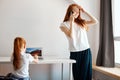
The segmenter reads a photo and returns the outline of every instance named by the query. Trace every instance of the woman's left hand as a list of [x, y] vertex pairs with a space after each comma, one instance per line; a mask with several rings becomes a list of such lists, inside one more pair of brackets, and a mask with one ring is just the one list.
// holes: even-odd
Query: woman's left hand
[[80, 11], [85, 12], [84, 10], [80, 5]]

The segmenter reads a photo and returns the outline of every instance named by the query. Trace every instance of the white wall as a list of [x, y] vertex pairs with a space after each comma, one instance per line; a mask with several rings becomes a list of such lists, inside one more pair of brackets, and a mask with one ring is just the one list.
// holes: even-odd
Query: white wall
[[[10, 56], [12, 52], [13, 42], [14, 38], [17, 36], [21, 36], [25, 38], [27, 42], [27, 47], [43, 47], [43, 56], [49, 55], [49, 56], [53, 55], [59, 57], [65, 57], [69, 58], [68, 43], [66, 38], [64, 34], [60, 31], [59, 26], [63, 19], [66, 12], [66, 10], [69, 4], [73, 3], [73, 1], [71, 0], [67, 1], [69, 0], [0, 0], [0, 49], [0, 56]], [[60, 80], [60, 76], [58, 75], [61, 73], [55, 72], [59, 70], [60, 66], [59, 64], [57, 65], [58, 64], [54, 65], [40, 65], [39, 67], [35, 65], [31, 65], [30, 68], [30, 72], [32, 79], [37, 80]], [[98, 42], [99, 24], [89, 28], [88, 36], [89, 40], [92, 51], [93, 57], [93, 62], [95, 62], [97, 50], [98, 50]], [[92, 14], [99, 20], [99, 6], [100, 0], [74, 0], [79, 4], [81, 5], [88, 11]], [[4, 69], [6, 70], [0, 69], [0, 74], [5, 74], [10, 71], [11, 71], [11, 69], [5, 65], [1, 65], [0, 68], [4, 68], [2, 67], [8, 68], [8, 70]], [[63, 74], [65, 74], [64, 79], [67, 80], [68, 80], [68, 71], [67, 69], [68, 65], [66, 65], [65, 68], [66, 72]], [[39, 70], [36, 70], [36, 68], [39, 68]]]
[[[65, 37], [62, 33], [59, 28], [59, 26], [63, 19], [65, 12], [66, 8], [69, 3], [64, 0], [41, 0], [43, 1], [35, 0], [36, 1], [30, 0], [18, 0], [20, 1], [12, 0], [1, 0], [0, 3], [0, 28], [1, 26], [0, 33], [0, 41], [1, 47], [2, 49], [0, 50], [1, 56], [10, 56], [12, 51], [12, 47], [13, 41], [16, 36], [21, 36], [25, 38], [27, 42], [27, 46], [30, 47], [43, 47], [43, 55], [58, 55], [62, 53], [66, 54], [66, 47], [67, 43], [65, 41]], [[65, 46], [63, 46], [63, 42], [65, 42]]]

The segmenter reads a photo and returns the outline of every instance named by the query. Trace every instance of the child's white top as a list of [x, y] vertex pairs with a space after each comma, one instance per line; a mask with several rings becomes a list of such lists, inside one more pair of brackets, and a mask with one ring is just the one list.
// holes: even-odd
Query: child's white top
[[[71, 38], [67, 36], [67, 38], [69, 42], [69, 50], [72, 52], [81, 51], [85, 50], [89, 48], [89, 45], [87, 35], [85, 28], [83, 28], [77, 25], [78, 24], [73, 24], [72, 31]], [[60, 27], [68, 27], [66, 28], [70, 29], [70, 22], [68, 21], [61, 23]]]
[[21, 54], [21, 68], [19, 70], [15, 71], [14, 72], [15, 75], [22, 78], [25, 77], [29, 77], [29, 63], [33, 61], [34, 59], [30, 54], [22, 53]]

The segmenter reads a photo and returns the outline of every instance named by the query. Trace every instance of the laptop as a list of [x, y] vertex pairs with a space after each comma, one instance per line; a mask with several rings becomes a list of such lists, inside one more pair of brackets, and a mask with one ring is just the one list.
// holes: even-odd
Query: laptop
[[26, 48], [26, 53], [28, 53], [32, 55], [32, 56], [37, 55], [38, 55], [39, 60], [40, 59], [43, 59], [42, 54], [42, 48], [38, 47], [28, 47], [30, 48]]

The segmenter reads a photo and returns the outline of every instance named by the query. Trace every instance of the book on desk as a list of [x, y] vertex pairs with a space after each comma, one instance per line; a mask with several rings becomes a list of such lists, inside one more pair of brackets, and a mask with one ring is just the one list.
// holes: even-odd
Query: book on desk
[[33, 55], [31, 56], [38, 55], [39, 60], [40, 59], [43, 59], [42, 52], [42, 48], [40, 47], [30, 47], [26, 48], [26, 53]]

